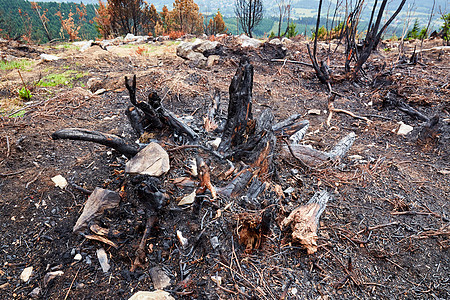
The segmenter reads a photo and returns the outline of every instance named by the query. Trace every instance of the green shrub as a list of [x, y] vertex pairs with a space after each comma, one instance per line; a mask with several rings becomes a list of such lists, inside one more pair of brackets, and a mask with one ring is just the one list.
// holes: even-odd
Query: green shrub
[[22, 87], [19, 91], [19, 95], [21, 99], [27, 100], [31, 99], [32, 95], [30, 91], [25, 87]]

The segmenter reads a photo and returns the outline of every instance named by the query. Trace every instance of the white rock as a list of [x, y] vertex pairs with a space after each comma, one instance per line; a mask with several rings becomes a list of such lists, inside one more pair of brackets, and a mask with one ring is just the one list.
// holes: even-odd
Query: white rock
[[60, 59], [61, 58], [54, 55], [45, 54], [41, 54], [40, 57], [43, 61], [55, 61]]
[[67, 180], [61, 175], [58, 175], [51, 178], [51, 179], [55, 184], [56, 187], [61, 187], [59, 188], [64, 189], [68, 184]]
[[312, 114], [319, 115], [321, 114], [321, 110], [319, 109], [310, 109], [309, 111], [308, 109], [308, 114]]
[[222, 282], [222, 277], [220, 276], [211, 276], [212, 281], [216, 283], [216, 284], [220, 286]]
[[59, 276], [63, 275], [64, 273], [63, 271], [59, 270], [60, 271], [47, 272], [49, 273], [45, 274], [43, 282], [45, 288], [46, 285], [47, 286], [50, 281], [56, 277]]
[[82, 52], [86, 51], [88, 49], [92, 46], [93, 40], [89, 40], [89, 41], [83, 43], [85, 44], [81, 45], [81, 47], [79, 51]]
[[259, 40], [252, 38], [249, 37], [244, 34], [243, 34], [239, 36], [238, 35], [237, 39], [239, 43], [240, 43], [242, 47], [257, 48], [263, 44], [263, 42]]
[[29, 293], [29, 297], [32, 298], [38, 298], [41, 291], [41, 288], [37, 287], [35, 288]]
[[25, 268], [22, 272], [20, 276], [20, 278], [23, 282], [27, 282], [30, 278], [32, 274], [33, 270], [33, 267], [31, 266], [26, 268]]
[[108, 257], [104, 249], [102, 248], [101, 248], [97, 250], [97, 256], [102, 269], [104, 273], [107, 273], [109, 271], [110, 267], [109, 263], [108, 262]]
[[358, 155], [352, 155], [347, 157], [351, 160], [362, 160], [363, 158], [362, 156]]
[[135, 155], [131, 160], [127, 162], [125, 169], [125, 173], [146, 175], [155, 176], [160, 176], [165, 173], [170, 169], [169, 157], [167, 153], [159, 144], [152, 142], [147, 146]]
[[280, 39], [276, 38], [275, 38], [271, 40], [267, 43], [274, 45], [281, 45], [282, 43], [282, 41]]
[[206, 144], [210, 146], [214, 149], [217, 150], [221, 142], [221, 138], [220, 137], [215, 139], [211, 141], [206, 142], [208, 143]]
[[208, 66], [206, 67], [211, 67], [217, 62], [220, 60], [220, 56], [216, 55], [211, 55], [209, 56], [208, 56], [206, 65]]
[[398, 122], [399, 126], [400, 125], [396, 131], [395, 131], [397, 135], [406, 135], [411, 132], [414, 128], [412, 126], [405, 124], [402, 122]]
[[292, 40], [286, 37], [283, 37], [281, 41], [283, 44], [288, 44], [292, 43]]
[[82, 259], [82, 255], [79, 253], [75, 255], [74, 258], [75, 261], [81, 261]]
[[176, 300], [168, 292], [160, 290], [156, 290], [158, 291], [151, 291], [153, 292], [145, 291], [140, 291], [136, 293], [131, 297], [127, 300]]
[[177, 231], [177, 238], [179, 239], [180, 243], [181, 244], [183, 248], [187, 246], [188, 242], [188, 239], [184, 237], [183, 236], [182, 232], [178, 230]]
[[196, 195], [196, 191], [194, 190], [192, 193], [182, 198], [178, 204], [179, 206], [183, 205], [192, 204], [195, 200]]

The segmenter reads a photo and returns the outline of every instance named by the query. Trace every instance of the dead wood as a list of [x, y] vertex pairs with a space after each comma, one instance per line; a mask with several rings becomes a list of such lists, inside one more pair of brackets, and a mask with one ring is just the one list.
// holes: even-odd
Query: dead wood
[[207, 188], [211, 193], [212, 197], [214, 200], [217, 196], [216, 190], [214, 186], [212, 185], [210, 177], [210, 171], [209, 167], [201, 157], [197, 157], [196, 160], [198, 172], [198, 176], [200, 180], [199, 186], [197, 190], [197, 194], [201, 194], [205, 192]]
[[92, 220], [96, 217], [102, 214], [105, 209], [110, 209], [115, 207], [119, 205], [120, 199], [119, 194], [113, 191], [100, 188], [96, 188], [93, 192], [89, 197], [83, 209], [83, 211], [73, 228], [73, 232], [76, 232], [88, 224]]
[[242, 193], [242, 192], [249, 182], [254, 175], [253, 174], [249, 169], [245, 169], [245, 170], [240, 171], [230, 183], [226, 186], [218, 189], [218, 193], [224, 195], [228, 197], [235, 197]]
[[221, 98], [219, 89], [216, 89], [212, 102], [211, 106], [208, 111], [207, 115], [208, 116], [204, 118], [204, 127], [207, 132], [217, 129], [218, 126], [216, 120], [215, 122], [215, 118], [219, 110]]
[[346, 155], [356, 139], [356, 135], [354, 132], [350, 132], [350, 133], [339, 141], [329, 152], [325, 152], [315, 149], [310, 146], [298, 144], [288, 144], [283, 146], [282, 149], [281, 155], [288, 158], [291, 154], [295, 158], [301, 162], [302, 166], [312, 167], [316, 167], [324, 164], [329, 161], [334, 161], [339, 159]]
[[146, 253], [145, 255], [146, 242], [150, 234], [150, 232], [155, 223], [158, 217], [154, 216], [150, 216], [147, 218], [145, 230], [137, 250], [136, 251], [136, 257], [130, 269], [130, 272], [134, 272], [137, 268], [137, 267], [144, 268]]
[[409, 115], [422, 121], [428, 122], [429, 118], [425, 115], [404, 102], [397, 98], [395, 94], [389, 92], [384, 99], [383, 104], [384, 107], [390, 107], [388, 106], [396, 107], [401, 111]]
[[273, 125], [272, 130], [278, 134], [284, 128], [288, 127], [295, 123], [298, 119], [302, 117], [302, 115], [300, 114], [293, 114], [284, 120]]
[[110, 147], [127, 156], [131, 157], [137, 154], [139, 150], [137, 147], [127, 144], [124, 140], [117, 136], [113, 135], [85, 129], [75, 128], [67, 128], [65, 129], [59, 130], [53, 133], [52, 136], [53, 139], [62, 139], [79, 140], [92, 142], [96, 143]]
[[317, 240], [318, 238], [317, 233], [320, 217], [326, 207], [327, 202], [330, 200], [331, 196], [327, 191], [320, 191], [315, 193], [313, 197], [304, 205], [300, 206], [292, 211], [288, 217], [283, 220], [281, 224], [282, 228], [286, 228], [290, 224], [292, 231], [292, 236], [293, 240], [299, 242], [302, 246], [306, 248], [308, 254], [314, 254], [317, 250]]
[[224, 152], [230, 149], [230, 147], [239, 145], [244, 142], [247, 135], [249, 121], [252, 120], [252, 98], [253, 76], [253, 67], [250, 63], [248, 57], [242, 56], [239, 66], [233, 78], [229, 88], [230, 100], [229, 100], [227, 120], [225, 126], [221, 142], [218, 149], [220, 152]]
[[[125, 77], [125, 84], [130, 96], [130, 101], [134, 106], [142, 111], [145, 116], [145, 121], [141, 121], [144, 128], [150, 127], [157, 128], [162, 128], [165, 126], [169, 127], [179, 134], [182, 134], [188, 137], [191, 141], [195, 141], [198, 139], [198, 135], [187, 125], [180, 120], [171, 112], [164, 108], [162, 101], [158, 94], [154, 90], [148, 94], [148, 102], [138, 101], [136, 97], [136, 76], [134, 74], [131, 86], [127, 77]], [[135, 128], [140, 129], [139, 126], [132, 126]], [[133, 125], [134, 120], [129, 119]], [[132, 116], [135, 120], [136, 117]]]

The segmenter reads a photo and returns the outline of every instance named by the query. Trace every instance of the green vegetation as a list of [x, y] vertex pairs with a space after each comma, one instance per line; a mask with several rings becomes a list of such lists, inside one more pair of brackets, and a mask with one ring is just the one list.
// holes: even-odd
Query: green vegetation
[[3, 61], [2, 59], [0, 62], [0, 70], [11, 70], [18, 69], [26, 71], [29, 71], [31, 66], [33, 63], [34, 62], [24, 59], [20, 59], [22, 60]]
[[18, 111], [18, 112], [10, 116], [12, 118], [19, 118], [23, 116], [26, 112], [24, 108], [23, 110]]
[[86, 72], [79, 72], [70, 70], [63, 73], [54, 74], [50, 74], [46, 76], [37, 83], [36, 85], [42, 87], [51, 87], [61, 85], [66, 85], [70, 87], [73, 87], [73, 81], [81, 78], [88, 75], [88, 73]]
[[22, 87], [19, 91], [19, 97], [25, 100], [27, 100], [31, 99], [32, 95], [30, 91], [25, 87]]
[[298, 31], [296, 31], [296, 24], [292, 22], [289, 25], [287, 33], [287, 37], [290, 38], [294, 37], [298, 35]]
[[[23, 0], [0, 0], [0, 37], [16, 39], [21, 38], [26, 41], [30, 40], [39, 43], [47, 43], [49, 40], [37, 13], [32, 7], [30, 2]], [[69, 14], [72, 13], [75, 24], [78, 24], [80, 18], [78, 12], [83, 10], [81, 4], [62, 2], [63, 3], [49, 2], [39, 2], [40, 13], [45, 15], [48, 20], [46, 24], [48, 31], [52, 39], [67, 40], [69, 37], [67, 32], [62, 33], [61, 28], [61, 19], [55, 14], [60, 11], [64, 19], [68, 18]], [[82, 39], [94, 39], [99, 35], [93, 19], [95, 15], [95, 5], [85, 5], [86, 12], [85, 21], [81, 22], [78, 36]]]
[[413, 39], [423, 39], [428, 37], [427, 32], [427, 28], [425, 27], [424, 26], [421, 30], [419, 26], [419, 21], [416, 19], [412, 29], [407, 32], [406, 38], [410, 40]]
[[444, 21], [444, 24], [442, 26], [444, 36], [443, 37], [447, 44], [448, 46], [450, 43], [450, 13], [444, 15], [440, 18]]

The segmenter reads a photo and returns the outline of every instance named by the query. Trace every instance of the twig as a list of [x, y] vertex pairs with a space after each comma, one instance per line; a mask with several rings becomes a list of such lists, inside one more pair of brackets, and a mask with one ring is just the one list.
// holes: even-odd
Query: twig
[[10, 155], [10, 149], [9, 136], [6, 136], [7, 149], [7, 153], [6, 157], [8, 158]]
[[0, 177], [6, 177], [20, 174], [26, 171], [24, 170], [19, 171], [10, 173], [0, 173]]
[[65, 300], [67, 299], [72, 287], [75, 280], [76, 279], [79, 272], [81, 268], [81, 266], [80, 266], [77, 271], [77, 272], [74, 277], [71, 283], [64, 299]]
[[308, 166], [305, 162], [304, 164], [303, 160], [296, 156], [293, 151], [289, 142], [285, 139], [284, 138], [285, 143], [286, 143], [291, 154], [300, 164], [302, 167], [308, 170], [312, 169], [316, 169], [314, 167]]
[[[400, 223], [396, 222], [392, 222], [390, 223], [389, 223], [377, 225], [370, 227], [367, 228], [368, 231], [370, 231], [381, 228], [386, 227], [393, 225], [397, 225]], [[356, 234], [360, 234], [367, 230], [366, 229], [360, 231]]]
[[34, 177], [31, 181], [26, 184], [25, 188], [28, 189], [29, 185], [30, 185], [36, 181], [42, 173], [44, 170], [41, 170], [38, 174], [38, 175]]
[[284, 62], [283, 67], [285, 63], [288, 63], [299, 64], [305, 66], [312, 67], [313, 69], [313, 65], [311, 64], [298, 61], [283, 59], [272, 59], [271, 62], [283, 62], [283, 64]]

